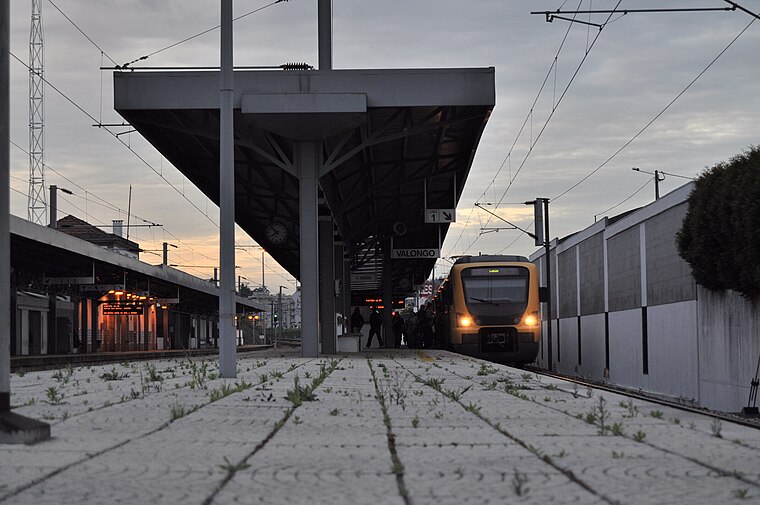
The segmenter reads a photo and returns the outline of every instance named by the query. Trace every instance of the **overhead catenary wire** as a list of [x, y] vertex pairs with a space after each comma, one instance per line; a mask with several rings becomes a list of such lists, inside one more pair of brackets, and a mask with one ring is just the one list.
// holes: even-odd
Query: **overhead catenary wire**
[[622, 205], [634, 197], [650, 184], [650, 183], [654, 181], [654, 178], [649, 178], [644, 184], [633, 193], [617, 204], [599, 213], [595, 214], [595, 222], [597, 216], [603, 216], [612, 210]]
[[[133, 149], [129, 144], [122, 140], [118, 134], [112, 131], [107, 127], [100, 127], [104, 130], [125, 147], [145, 165], [157, 175], [177, 193], [218, 229], [219, 225], [196, 204], [185, 195], [184, 191], [178, 188], [142, 156]], [[83, 114], [96, 123], [98, 122], [92, 115], [46, 78], [41, 76], [43, 81], [68, 102]], [[9, 52], [11, 56], [28, 70], [31, 70], [29, 66], [12, 52]], [[275, 270], [271, 270], [271, 272], [289, 283], [291, 281]], [[21, 149], [19, 145], [15, 143], [13, 144]], [[122, 212], [125, 211], [118, 209]]]
[[86, 33], [71, 18], [59, 8], [57, 4], [52, 0], [48, 0], [51, 5], [71, 24], [94, 46], [107, 58], [115, 65], [117, 65], [116, 61], [103, 49]]
[[[221, 24], [216, 26], [209, 28], [171, 44], [135, 59], [120, 66], [114, 62], [117, 68], [125, 69], [134, 63], [145, 60], [155, 55], [175, 47], [211, 32], [220, 28]], [[239, 16], [233, 18], [233, 22], [239, 20], [275, 5], [284, 2], [288, 2], [291, 0], [275, 0], [261, 7], [255, 9]]]
[[[558, 63], [558, 59], [563, 49], [572, 27], [572, 23], [568, 27], [561, 41], [550, 66], [538, 91], [529, 109], [507, 154], [497, 170], [494, 176], [485, 189], [477, 201], [479, 201], [484, 198], [491, 187], [495, 187], [496, 180], [506, 164], [510, 167], [510, 180], [512, 179], [511, 166], [511, 155], [527, 124], [532, 118], [533, 112], [553, 71], [556, 79], [556, 70]], [[464, 232], [468, 227], [476, 206], [473, 206], [463, 227], [457, 239], [450, 249], [454, 250], [460, 241]], [[578, 8], [582, 5], [583, 0], [579, 0]], [[560, 9], [564, 6], [567, 0], [565, 0], [560, 7]], [[553, 108], [557, 107], [553, 98]]]
[[[584, 53], [583, 57], [576, 68], [560, 96], [534, 140], [532, 140], [527, 153], [496, 204], [497, 209], [502, 203], [504, 199], [527, 162], [535, 147], [545, 131], [554, 116], [557, 109], [565, 97], [587, 59], [589, 54], [596, 44], [601, 34], [602, 30], [601, 28]], [[466, 254], [479, 239], [483, 235], [477, 235], [473, 241], [461, 254]], [[610, 14], [602, 25], [602, 29], [608, 23], [613, 14]], [[490, 215], [486, 222], [486, 226], [490, 223], [491, 217]], [[617, 1], [616, 8], [619, 6], [622, 0]]]
[[[524, 167], [533, 150], [553, 117], [559, 105], [567, 94], [569, 90], [587, 59], [592, 49], [593, 49], [601, 34], [601, 30], [595, 36], [575, 70], [560, 96], [555, 107], [553, 108], [536, 137], [536, 140], [529, 147], [529, 149], [520, 165], [499, 200], [496, 204], [496, 208], [498, 208]], [[602, 25], [603, 28], [612, 16], [612, 13]], [[616, 8], [619, 6], [622, 0], [617, 1]]]
[[634, 135], [602, 163], [571, 186], [556, 196], [551, 200], [555, 201], [564, 196], [579, 186], [607, 165], [629, 146], [643, 133], [653, 124], [703, 76], [728, 50], [749, 28], [757, 19], [752, 19], [707, 65], [704, 69], [699, 72], [696, 77], [693, 78], [688, 85], [684, 88], [661, 110]]

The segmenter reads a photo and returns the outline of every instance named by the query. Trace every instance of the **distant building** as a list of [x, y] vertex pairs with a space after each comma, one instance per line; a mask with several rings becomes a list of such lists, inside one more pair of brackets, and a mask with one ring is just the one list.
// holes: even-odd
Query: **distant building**
[[125, 239], [122, 235], [123, 225], [122, 221], [117, 220], [113, 221], [113, 233], [109, 233], [98, 228], [72, 215], [69, 215], [57, 221], [57, 227], [58, 231], [91, 243], [112, 251], [134, 259], [139, 259], [139, 255], [140, 249], [138, 243]]

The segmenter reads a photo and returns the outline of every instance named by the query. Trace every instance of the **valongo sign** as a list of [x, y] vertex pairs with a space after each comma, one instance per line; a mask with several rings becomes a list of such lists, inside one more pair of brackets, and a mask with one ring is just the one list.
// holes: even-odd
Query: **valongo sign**
[[392, 249], [392, 259], [434, 259], [440, 257], [440, 249], [436, 248], [426, 248], [422, 249]]

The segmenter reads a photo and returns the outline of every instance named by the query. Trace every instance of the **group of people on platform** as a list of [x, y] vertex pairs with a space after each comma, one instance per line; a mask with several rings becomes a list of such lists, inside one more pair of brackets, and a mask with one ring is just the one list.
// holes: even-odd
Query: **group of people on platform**
[[[392, 330], [394, 338], [394, 348], [401, 348], [403, 342], [409, 348], [430, 348], [434, 346], [434, 324], [435, 320], [432, 305], [428, 302], [418, 310], [414, 310], [404, 318], [399, 311], [393, 311], [392, 322]], [[368, 338], [365, 347], [369, 349], [376, 335], [380, 348], [385, 346], [382, 333], [383, 320], [381, 312], [375, 307], [370, 307], [369, 326]], [[359, 307], [356, 307], [350, 318], [351, 331], [360, 333], [365, 323]]]

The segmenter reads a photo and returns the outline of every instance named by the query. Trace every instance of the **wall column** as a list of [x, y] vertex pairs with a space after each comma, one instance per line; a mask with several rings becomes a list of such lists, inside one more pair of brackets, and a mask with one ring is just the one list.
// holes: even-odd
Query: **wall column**
[[394, 337], [392, 325], [393, 297], [393, 289], [391, 249], [391, 243], [390, 239], [386, 239], [383, 243], [383, 303], [384, 307], [382, 315], [383, 319], [384, 348], [394, 348]]
[[329, 216], [320, 216], [319, 221], [319, 265], [320, 299], [319, 303], [320, 319], [320, 330], [323, 354], [335, 354], [337, 349], [336, 324], [335, 320], [336, 312], [335, 288], [334, 247], [333, 219]]
[[93, 353], [98, 352], [99, 348], [98, 343], [98, 300], [94, 299], [89, 300], [90, 306], [91, 337], [91, 349]]
[[56, 354], [60, 353], [61, 349], [59, 349], [58, 341], [57, 322], [57, 297], [55, 293], [48, 292], [48, 307], [47, 328], [47, 354]]
[[352, 312], [352, 295], [351, 286], [350, 263], [350, 256], [345, 245], [344, 244], [343, 249], [342, 267], [343, 271], [343, 291], [345, 295], [343, 299], [343, 303], [344, 317], [347, 318], [347, 323], [348, 333], [351, 333], [350, 320]]
[[334, 276], [339, 287], [339, 292], [335, 299], [335, 312], [343, 314], [344, 324], [344, 332], [346, 332], [346, 322], [350, 314], [346, 313], [344, 309], [345, 305], [345, 283], [343, 263], [343, 242], [334, 242], [333, 255]]
[[319, 170], [321, 163], [321, 143], [315, 142], [296, 142], [294, 148], [294, 162], [299, 178], [299, 217], [301, 298], [302, 356], [313, 358], [319, 356], [319, 288], [318, 284], [319, 266], [318, 256], [313, 252], [318, 250], [318, 184]]

